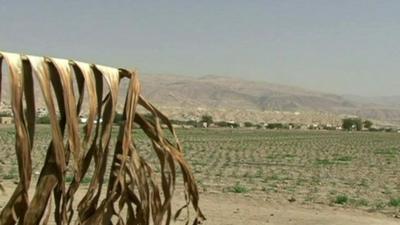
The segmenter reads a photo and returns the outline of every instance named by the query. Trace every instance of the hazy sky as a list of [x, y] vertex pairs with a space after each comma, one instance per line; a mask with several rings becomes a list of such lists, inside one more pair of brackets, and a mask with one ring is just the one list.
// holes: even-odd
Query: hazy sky
[[400, 95], [400, 0], [355, 0], [351, 1], [329, 0], [311, 1], [313, 0], [235, 1], [231, 0], [219, 1], [204, 0], [198, 1], [99, 1], [20, 1], [0, 0], [0, 50], [12, 51], [71, 58], [121, 67], [135, 67], [143, 73], [155, 73], [197, 76], [210, 74], [239, 77], [252, 80], [261, 80], [293, 85], [340, 94], [379, 95]]

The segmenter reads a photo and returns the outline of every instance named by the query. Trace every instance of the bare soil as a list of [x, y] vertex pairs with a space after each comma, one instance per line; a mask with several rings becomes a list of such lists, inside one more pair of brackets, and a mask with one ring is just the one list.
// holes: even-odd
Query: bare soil
[[[371, 213], [351, 208], [347, 208], [331, 207], [319, 204], [301, 204], [295, 203], [272, 202], [266, 199], [256, 198], [254, 196], [230, 193], [201, 193], [201, 206], [207, 218], [203, 225], [239, 225], [243, 224], [250, 225], [259, 225], [263, 224], [274, 225], [363, 225], [394, 225], [400, 224], [400, 219], [377, 213]], [[0, 194], [0, 209], [4, 206], [15, 186], [13, 183], [7, 182], [3, 184], [5, 192]], [[179, 225], [186, 222], [182, 219], [172, 223]], [[176, 207], [180, 206], [182, 202], [177, 202]]]
[[253, 197], [225, 193], [221, 194], [202, 194], [201, 204], [207, 217], [206, 225], [236, 225], [240, 224], [253, 225], [259, 225], [263, 224], [274, 225], [345, 225], [391, 225], [400, 224], [400, 219], [393, 218], [377, 213], [371, 213], [349, 208], [338, 208], [315, 204], [309, 205], [303, 205], [295, 203], [269, 202], [262, 199], [257, 199]]

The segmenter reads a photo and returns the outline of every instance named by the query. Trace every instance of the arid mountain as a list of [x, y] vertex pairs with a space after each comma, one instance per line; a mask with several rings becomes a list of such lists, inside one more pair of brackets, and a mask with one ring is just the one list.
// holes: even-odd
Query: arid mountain
[[[400, 125], [400, 97], [374, 97], [369, 98], [357, 96], [342, 96], [308, 90], [296, 87], [263, 82], [250, 81], [234, 78], [210, 75], [201, 77], [195, 77], [168, 75], [159, 75], [141, 74], [141, 78], [143, 95], [161, 109], [173, 119], [186, 120], [195, 120], [206, 114], [212, 115], [214, 120], [243, 122], [247, 121], [254, 122], [288, 122], [309, 124], [313, 123], [340, 124], [341, 118], [350, 115], [354, 115], [374, 120], [376, 123], [390, 125]], [[6, 103], [9, 99], [9, 89], [8, 78], [6, 75], [3, 80], [2, 101]], [[44, 107], [44, 102], [38, 97], [37, 107]], [[123, 83], [121, 93], [125, 93], [127, 85]], [[120, 102], [118, 107], [122, 109], [124, 103]], [[40, 90], [36, 87], [38, 95]]]
[[[235, 78], [207, 75], [203, 77], [195, 77], [143, 74], [140, 78], [142, 82], [144, 95], [157, 105], [174, 114], [180, 110], [183, 114], [191, 112], [193, 114], [207, 113], [214, 114], [220, 119], [245, 120], [256, 121], [271, 117], [271, 112], [285, 114], [296, 113], [298, 119], [299, 115], [307, 115], [308, 119], [299, 119], [305, 122], [329, 122], [340, 121], [340, 118], [346, 115], [355, 115], [381, 122], [400, 124], [400, 104], [394, 104], [396, 98], [384, 97], [364, 99], [360, 97], [341, 96], [337, 95], [307, 90], [297, 87], [262, 82], [248, 81]], [[222, 112], [230, 115], [225, 117]], [[336, 120], [331, 119], [336, 116]], [[294, 120], [290, 118], [285, 120]]]
[[169, 76], [141, 75], [143, 86], [144, 95], [156, 103], [163, 105], [193, 107], [248, 109], [254, 110], [305, 111], [330, 111], [342, 108], [355, 107], [356, 105], [340, 96], [315, 92], [295, 87], [273, 84], [265, 82], [244, 81], [244, 80], [218, 76], [206, 76], [198, 78], [178, 76]]

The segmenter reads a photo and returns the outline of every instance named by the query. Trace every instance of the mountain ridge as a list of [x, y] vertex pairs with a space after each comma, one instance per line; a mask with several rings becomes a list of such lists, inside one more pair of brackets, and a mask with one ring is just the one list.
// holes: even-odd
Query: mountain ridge
[[210, 111], [219, 109], [232, 110], [255, 111], [260, 112], [271, 111], [317, 113], [323, 113], [336, 115], [339, 119], [347, 115], [356, 115], [368, 119], [396, 124], [400, 124], [400, 106], [393, 106], [393, 100], [386, 104], [381, 100], [372, 99], [362, 101], [344, 95], [340, 95], [310, 90], [299, 87], [273, 83], [262, 81], [249, 81], [241, 79], [215, 75], [208, 75], [200, 77], [196, 77], [144, 74], [140, 78], [143, 88], [143, 95], [156, 104], [166, 109], [171, 108], [181, 107], [183, 111], [189, 108], [206, 108]]
[[[199, 77], [153, 74], [144, 73], [139, 76], [142, 86], [142, 95], [173, 119], [182, 120], [198, 120], [204, 114], [211, 114], [216, 121], [220, 120], [228, 121], [232, 120], [240, 122], [288, 122], [306, 124], [318, 123], [323, 124], [340, 124], [343, 117], [350, 116], [359, 116], [365, 119], [372, 119], [375, 123], [400, 126], [400, 96], [378, 97], [347, 96], [321, 92], [299, 87], [260, 81], [250, 81], [242, 79], [216, 75], [208, 75]], [[8, 82], [9, 78], [5, 74], [3, 81], [2, 100], [6, 102], [10, 95]], [[121, 82], [120, 89], [121, 98], [126, 97], [121, 95], [126, 92], [128, 83]], [[45, 107], [43, 100], [39, 97], [37, 101], [37, 107]], [[123, 107], [123, 103], [119, 102], [117, 107], [120, 112]], [[39, 87], [35, 83], [35, 93], [40, 93]]]

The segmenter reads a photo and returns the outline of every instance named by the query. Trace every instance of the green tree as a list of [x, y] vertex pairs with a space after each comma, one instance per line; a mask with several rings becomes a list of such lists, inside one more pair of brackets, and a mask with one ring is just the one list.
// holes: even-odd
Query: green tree
[[282, 123], [268, 123], [267, 126], [268, 129], [282, 129], [284, 127]]
[[208, 126], [213, 123], [213, 119], [211, 115], [203, 115], [201, 118], [201, 122], [203, 122], [207, 123], [207, 127]]
[[345, 130], [358, 130], [358, 131], [362, 129], [362, 124], [363, 126], [362, 120], [359, 118], [346, 118], [342, 120], [342, 128]]
[[216, 125], [219, 127], [227, 127], [230, 125], [225, 121], [218, 121], [220, 122], [216, 122]]
[[252, 127], [255, 125], [253, 123], [249, 122], [245, 122], [244, 125], [246, 127]]

